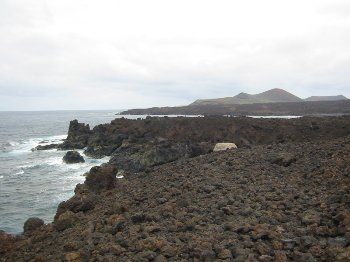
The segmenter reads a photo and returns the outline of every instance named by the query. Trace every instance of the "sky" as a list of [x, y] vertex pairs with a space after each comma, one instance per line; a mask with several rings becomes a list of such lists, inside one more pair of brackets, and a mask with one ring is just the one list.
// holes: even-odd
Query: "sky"
[[344, 0], [194, 0], [94, 0], [0, 0], [0, 110], [65, 110], [88, 109], [122, 109], [167, 106], [186, 105], [198, 99], [233, 96], [241, 92], [255, 94], [274, 88], [282, 88], [302, 98], [314, 95], [335, 95], [342, 94], [350, 98], [350, 0]]

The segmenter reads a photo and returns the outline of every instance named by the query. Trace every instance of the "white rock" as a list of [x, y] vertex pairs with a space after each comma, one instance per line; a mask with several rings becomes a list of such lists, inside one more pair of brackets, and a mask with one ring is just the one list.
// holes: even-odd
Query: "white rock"
[[213, 150], [214, 152], [219, 151], [223, 151], [229, 149], [233, 149], [237, 148], [236, 144], [232, 143], [217, 143], [214, 148]]

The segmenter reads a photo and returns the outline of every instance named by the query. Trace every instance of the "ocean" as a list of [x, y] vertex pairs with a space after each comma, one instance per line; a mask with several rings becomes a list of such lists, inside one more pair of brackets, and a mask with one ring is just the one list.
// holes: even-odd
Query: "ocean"
[[73, 195], [76, 184], [84, 182], [84, 174], [92, 167], [108, 161], [108, 157], [101, 159], [94, 159], [84, 156], [86, 162], [81, 164], [66, 164], [61, 160], [66, 151], [49, 150], [32, 152], [31, 149], [40, 144], [60, 143], [66, 137], [70, 120], [76, 119], [80, 122], [89, 123], [91, 128], [98, 124], [107, 123], [119, 116], [114, 115], [119, 111], [59, 111], [37, 112], [0, 112], [0, 229], [9, 233], [16, 234], [23, 232], [23, 223], [30, 217], [39, 217], [47, 223], [52, 222], [59, 203], [68, 199]]

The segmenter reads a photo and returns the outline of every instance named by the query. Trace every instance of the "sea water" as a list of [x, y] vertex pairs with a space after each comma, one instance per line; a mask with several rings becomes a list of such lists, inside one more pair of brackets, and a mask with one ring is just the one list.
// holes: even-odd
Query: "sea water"
[[[9, 233], [16, 234], [23, 232], [23, 223], [30, 217], [39, 217], [47, 223], [52, 222], [59, 203], [68, 199], [74, 195], [74, 188], [79, 183], [83, 183], [85, 179], [84, 175], [92, 167], [108, 162], [109, 158], [95, 159], [85, 156], [82, 150], [78, 150], [83, 156], [86, 162], [77, 164], [66, 164], [61, 160], [67, 151], [58, 150], [32, 151], [36, 146], [54, 143], [61, 143], [67, 136], [70, 120], [77, 119], [79, 122], [89, 124], [91, 128], [99, 124], [107, 123], [116, 118], [143, 119], [148, 115], [118, 115], [121, 110], [109, 111], [59, 111], [37, 112], [0, 112], [0, 229]], [[177, 117], [173, 115], [168, 117]]]
[[116, 117], [114, 111], [53, 111], [49, 112], [0, 112], [0, 230], [15, 234], [23, 232], [23, 223], [30, 217], [39, 217], [47, 223], [52, 222], [55, 213], [59, 203], [68, 199], [73, 195], [76, 184], [84, 182], [84, 174], [92, 167], [107, 162], [110, 158], [96, 159], [86, 157], [80, 149], [80, 152], [84, 157], [86, 162], [78, 164], [66, 164], [61, 160], [66, 151], [55, 150], [39, 151], [31, 151], [35, 146], [56, 143], [60, 143], [67, 135], [70, 120], [76, 119], [80, 122], [89, 123], [91, 128], [97, 124], [108, 123]]
[[[76, 119], [80, 122], [89, 124], [91, 128], [99, 124], [108, 123], [113, 119], [123, 117], [131, 119], [144, 118], [148, 115], [119, 115], [120, 110], [110, 111], [59, 111], [37, 112], [0, 112], [0, 229], [9, 233], [16, 234], [23, 232], [23, 223], [30, 217], [39, 217], [47, 223], [52, 222], [59, 203], [69, 199], [74, 193], [75, 186], [79, 183], [83, 183], [85, 179], [84, 175], [92, 167], [107, 162], [110, 158], [95, 159], [85, 156], [82, 150], [78, 150], [84, 157], [86, 162], [77, 164], [66, 164], [61, 160], [67, 151], [58, 150], [32, 151], [36, 146], [54, 143], [60, 143], [66, 138], [70, 120]], [[175, 117], [181, 115], [173, 115], [167, 117]], [[200, 115], [186, 116], [195, 117]]]

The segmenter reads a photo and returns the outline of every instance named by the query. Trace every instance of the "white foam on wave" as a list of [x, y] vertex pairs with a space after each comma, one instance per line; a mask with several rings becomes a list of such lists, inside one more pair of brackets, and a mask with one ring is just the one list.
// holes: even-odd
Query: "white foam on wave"
[[32, 169], [37, 168], [41, 166], [41, 164], [35, 163], [31, 164], [27, 164], [19, 166], [19, 168], [23, 169], [21, 170]]
[[15, 147], [13, 146], [17, 146], [21, 143], [17, 142], [12, 141], [8, 142], [7, 146], [8, 145], [11, 146]]
[[73, 164], [67, 164], [67, 169], [70, 170], [74, 170], [72, 171], [79, 170], [80, 170], [86, 167], [88, 165], [84, 163], [75, 163]]
[[24, 174], [24, 170], [21, 170], [17, 172], [16, 171], [15, 175], [20, 175]]
[[63, 164], [63, 161], [61, 156], [54, 156], [56, 157], [51, 157], [44, 161], [45, 164], [52, 166], [59, 166]]
[[42, 145], [50, 144], [55, 143], [61, 143], [63, 139], [66, 139], [67, 135], [58, 135], [56, 136], [52, 136], [44, 138], [41, 138], [41, 141], [39, 143]]
[[11, 146], [13, 147], [13, 150], [9, 152], [11, 153], [14, 154], [20, 154], [27, 153], [31, 152], [31, 149], [38, 145], [41, 140], [37, 138], [32, 138], [30, 139], [21, 141], [15, 145]]
[[20, 154], [27, 153], [31, 152], [31, 150], [40, 144], [41, 145], [46, 145], [54, 143], [61, 143], [63, 139], [64, 139], [68, 136], [66, 135], [55, 135], [57, 136], [40, 137], [17, 141], [10, 141], [9, 143], [13, 150], [12, 149], [11, 153], [16, 154]]
[[0, 179], [3, 179], [3, 176], [0, 176]]

